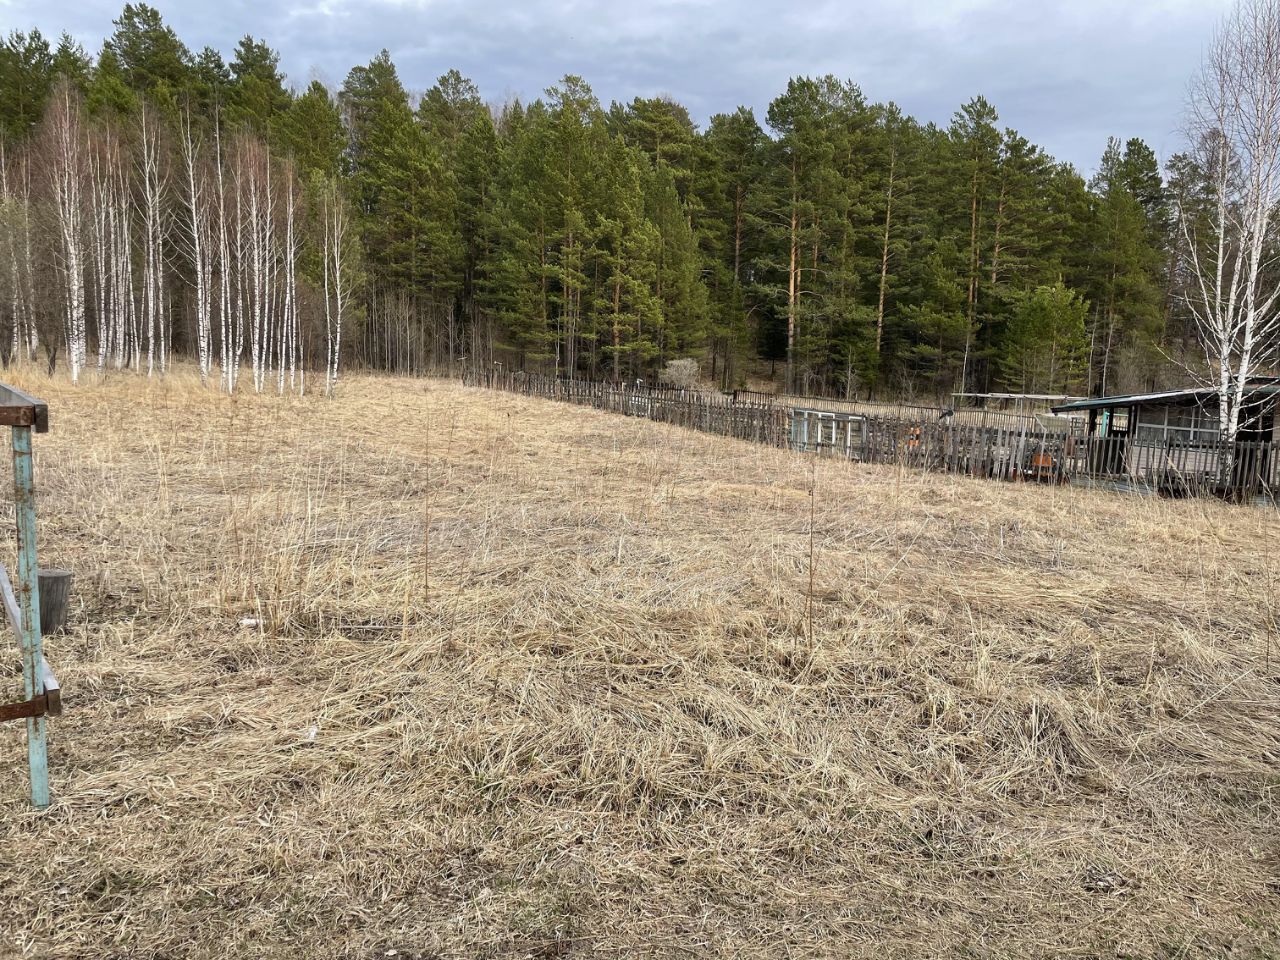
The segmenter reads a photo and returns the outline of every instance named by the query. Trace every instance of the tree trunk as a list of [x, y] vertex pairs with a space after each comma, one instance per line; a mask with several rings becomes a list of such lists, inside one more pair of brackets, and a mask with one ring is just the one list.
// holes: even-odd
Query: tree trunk
[[968, 390], [969, 364], [976, 318], [976, 305], [978, 289], [979, 252], [978, 247], [978, 189], [979, 175], [978, 164], [975, 158], [974, 169], [971, 184], [971, 218], [969, 280], [967, 293], [966, 334], [960, 389], [963, 392]]
[[794, 392], [795, 350], [797, 319], [798, 273], [798, 213], [793, 195], [790, 230], [789, 273], [787, 327], [787, 350], [785, 380], [786, 392]]
[[885, 313], [887, 286], [887, 271], [889, 259], [894, 181], [896, 165], [896, 148], [891, 148], [886, 197], [886, 207], [883, 231], [875, 342], [875, 350], [877, 357], [881, 356]]

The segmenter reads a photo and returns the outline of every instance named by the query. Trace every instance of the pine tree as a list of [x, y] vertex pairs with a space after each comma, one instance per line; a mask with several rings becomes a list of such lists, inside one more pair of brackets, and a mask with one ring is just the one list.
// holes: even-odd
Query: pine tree
[[231, 84], [231, 74], [221, 54], [213, 48], [206, 46], [196, 55], [193, 65], [191, 82], [188, 89], [192, 106], [205, 118], [211, 119], [223, 111]]
[[711, 373], [713, 378], [719, 373], [724, 387], [734, 382], [734, 368], [742, 356], [756, 347], [759, 337], [750, 320], [758, 315], [748, 293], [754, 282], [763, 226], [758, 211], [765, 168], [766, 137], [750, 109], [744, 107], [732, 114], [714, 115], [703, 139], [707, 160], [699, 169], [697, 188], [704, 213], [700, 234], [706, 265], [704, 269], [711, 297]]
[[645, 214], [645, 185], [650, 173], [647, 160], [625, 146], [620, 139], [612, 139], [609, 149], [609, 176], [605, 191], [603, 209], [598, 213], [594, 227], [594, 258], [601, 281], [596, 293], [595, 312], [601, 319], [603, 364], [614, 380], [641, 377], [659, 354], [663, 308], [655, 293], [661, 236]]
[[484, 308], [499, 321], [499, 344], [514, 354], [518, 368], [549, 366], [558, 356], [551, 306], [549, 249], [553, 201], [547, 189], [550, 121], [545, 105], [537, 101], [526, 110], [518, 101], [505, 108], [499, 124], [498, 155], [493, 188], [492, 212], [483, 224], [486, 256], [479, 270], [478, 293]]
[[140, 101], [138, 93], [130, 87], [127, 75], [121, 64], [118, 56], [110, 46], [105, 46], [101, 53], [88, 81], [86, 92], [86, 105], [90, 113], [96, 116], [111, 118], [116, 121], [121, 121], [130, 116], [138, 109]]
[[114, 57], [129, 88], [158, 100], [177, 97], [191, 82], [191, 55], [172, 28], [165, 24], [159, 11], [146, 4], [126, 3], [121, 16], [113, 22], [115, 29], [103, 48]]
[[1160, 271], [1164, 259], [1152, 244], [1151, 225], [1145, 208], [1126, 183], [1126, 169], [1119, 141], [1111, 138], [1090, 188], [1096, 197], [1093, 232], [1097, 242], [1092, 267], [1093, 284], [1090, 298], [1093, 302], [1090, 361], [1090, 383], [1099, 396], [1115, 391], [1117, 383], [1114, 367], [1117, 355], [1127, 348], [1131, 366], [1139, 381], [1126, 384], [1136, 388], [1149, 378], [1148, 364], [1139, 358], [1160, 338], [1162, 322]]
[[818, 252], [822, 245], [830, 188], [834, 180], [834, 149], [829, 128], [831, 95], [838, 83], [829, 77], [818, 80], [799, 78], [789, 81], [787, 91], [768, 106], [768, 123], [777, 135], [772, 164], [774, 176], [767, 215], [777, 259], [768, 265], [772, 278], [770, 300], [785, 317], [786, 371], [783, 384], [789, 392], [799, 387], [798, 366], [809, 351], [813, 332], [805, 322], [806, 282], [816, 281]]
[[31, 135], [44, 116], [55, 76], [53, 55], [48, 42], [37, 29], [24, 33], [14, 30], [0, 44], [0, 136], [11, 142], [20, 141]]
[[1079, 295], [1058, 281], [1019, 295], [1012, 314], [1003, 362], [1005, 380], [1012, 387], [1023, 392], [1047, 392], [1068, 393], [1078, 389], [1084, 384], [1085, 364], [1088, 344], [1086, 332], [1088, 305]]
[[487, 254], [485, 228], [492, 210], [492, 189], [495, 173], [497, 137], [492, 118], [473, 83], [455, 70], [444, 74], [422, 99], [418, 109], [418, 118], [427, 136], [440, 151], [447, 186], [454, 196], [457, 212], [457, 228], [462, 250], [457, 289], [457, 302], [450, 308], [462, 327], [450, 338], [466, 344], [465, 348], [476, 361], [491, 360], [494, 338], [492, 330], [480, 312], [477, 290], [479, 267]]
[[53, 77], [65, 79], [79, 94], [84, 92], [93, 69], [93, 62], [83, 47], [68, 34], [63, 32], [53, 55], [51, 68]]
[[949, 131], [952, 162], [955, 170], [953, 184], [962, 190], [963, 227], [967, 236], [965, 277], [966, 289], [965, 321], [967, 326], [964, 355], [959, 381], [961, 390], [965, 392], [976, 378], [981, 386], [985, 370], [976, 361], [975, 344], [989, 341], [992, 337], [979, 328], [979, 306], [982, 295], [985, 253], [990, 249], [990, 224], [992, 197], [997, 179], [1001, 138], [996, 126], [998, 115], [994, 107], [980, 95], [968, 102], [954, 115]]
[[441, 149], [415, 117], [394, 68], [384, 50], [368, 67], [353, 70], [342, 93], [351, 133], [352, 184], [361, 215], [361, 233], [368, 266], [376, 287], [373, 291], [395, 315], [382, 311], [383, 348], [396, 352], [398, 366], [420, 370], [432, 361], [452, 364], [461, 347], [455, 306], [461, 286], [464, 250], [459, 229], [457, 189], [445, 165]]
[[290, 104], [286, 110], [277, 116], [274, 126], [274, 139], [282, 151], [293, 156], [304, 176], [308, 178], [313, 171], [327, 178], [337, 177], [346, 143], [346, 137], [336, 101], [319, 81], [312, 81], [305, 92]]
[[242, 125], [264, 136], [269, 135], [276, 123], [285, 116], [290, 106], [291, 98], [284, 85], [284, 79], [279, 70], [279, 55], [265, 43], [246, 35], [239, 42], [229, 66], [231, 82], [227, 90], [227, 122], [232, 125]]
[[660, 365], [667, 360], [691, 354], [701, 348], [706, 340], [709, 306], [705, 287], [701, 283], [699, 254], [695, 236], [690, 226], [672, 172], [664, 166], [648, 173], [645, 186], [645, 208], [656, 247], [654, 251], [654, 296], [661, 316], [655, 339], [655, 350], [647, 356]]

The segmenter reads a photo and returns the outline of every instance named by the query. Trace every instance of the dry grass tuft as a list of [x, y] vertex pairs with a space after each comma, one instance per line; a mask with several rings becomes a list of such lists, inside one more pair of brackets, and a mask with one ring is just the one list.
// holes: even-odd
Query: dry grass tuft
[[[810, 459], [640, 421], [443, 383], [352, 377], [337, 401], [211, 396], [186, 375], [155, 383], [123, 376], [77, 389], [11, 370], [14, 380], [51, 401], [54, 431], [36, 440], [43, 560], [79, 572], [71, 628], [48, 643], [69, 707], [52, 728], [54, 807], [42, 816], [27, 809], [20, 728], [0, 728], [0, 953], [42, 957], [592, 957], [596, 956], [1275, 957], [1279, 951], [1280, 666], [1275, 642], [1280, 521], [1267, 511], [912, 474]], [[0, 673], [1, 696], [17, 693], [12, 646]], [[811, 589], [809, 484], [816, 478]]]

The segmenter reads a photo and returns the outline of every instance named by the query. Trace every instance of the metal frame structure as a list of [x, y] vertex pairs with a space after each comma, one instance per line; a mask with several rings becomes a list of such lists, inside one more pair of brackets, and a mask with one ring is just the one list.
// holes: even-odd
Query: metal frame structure
[[48, 408], [44, 402], [7, 385], [0, 384], [0, 426], [10, 426], [14, 469], [18, 583], [10, 584], [7, 573], [0, 566], [0, 590], [8, 616], [18, 636], [22, 655], [25, 701], [0, 706], [0, 720], [26, 718], [32, 804], [38, 808], [48, 807], [50, 801], [47, 749], [47, 716], [61, 714], [60, 688], [43, 654], [37, 553], [35, 493], [32, 454], [32, 433], [48, 432]]

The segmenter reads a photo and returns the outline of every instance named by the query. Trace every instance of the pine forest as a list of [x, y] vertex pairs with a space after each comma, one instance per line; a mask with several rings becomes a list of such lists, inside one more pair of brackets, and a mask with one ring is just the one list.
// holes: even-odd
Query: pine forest
[[14, 30], [0, 45], [0, 352], [69, 371], [129, 369], [158, 376], [179, 356], [224, 391], [333, 389], [341, 370], [354, 367], [413, 373], [475, 367], [652, 383], [673, 360], [695, 361], [703, 379], [725, 389], [765, 380], [781, 390], [837, 396], [940, 397], [954, 391], [1103, 392], [1161, 386], [1199, 355], [1184, 303], [1175, 213], [1204, 200], [1209, 172], [1193, 151], [1161, 163], [1141, 139], [1111, 138], [1089, 180], [1003, 124], [996, 107], [979, 95], [959, 106], [947, 126], [920, 122], [835, 76], [793, 77], [761, 116], [730, 106], [701, 126], [670, 97], [601, 104], [585, 78], [567, 75], [531, 102], [490, 103], [470, 80], [450, 69], [427, 91], [407, 90], [386, 50], [349, 72], [339, 88], [289, 86], [269, 43], [246, 36], [231, 54], [188, 46], [149, 5], [127, 4], [96, 55], [71, 41]]

